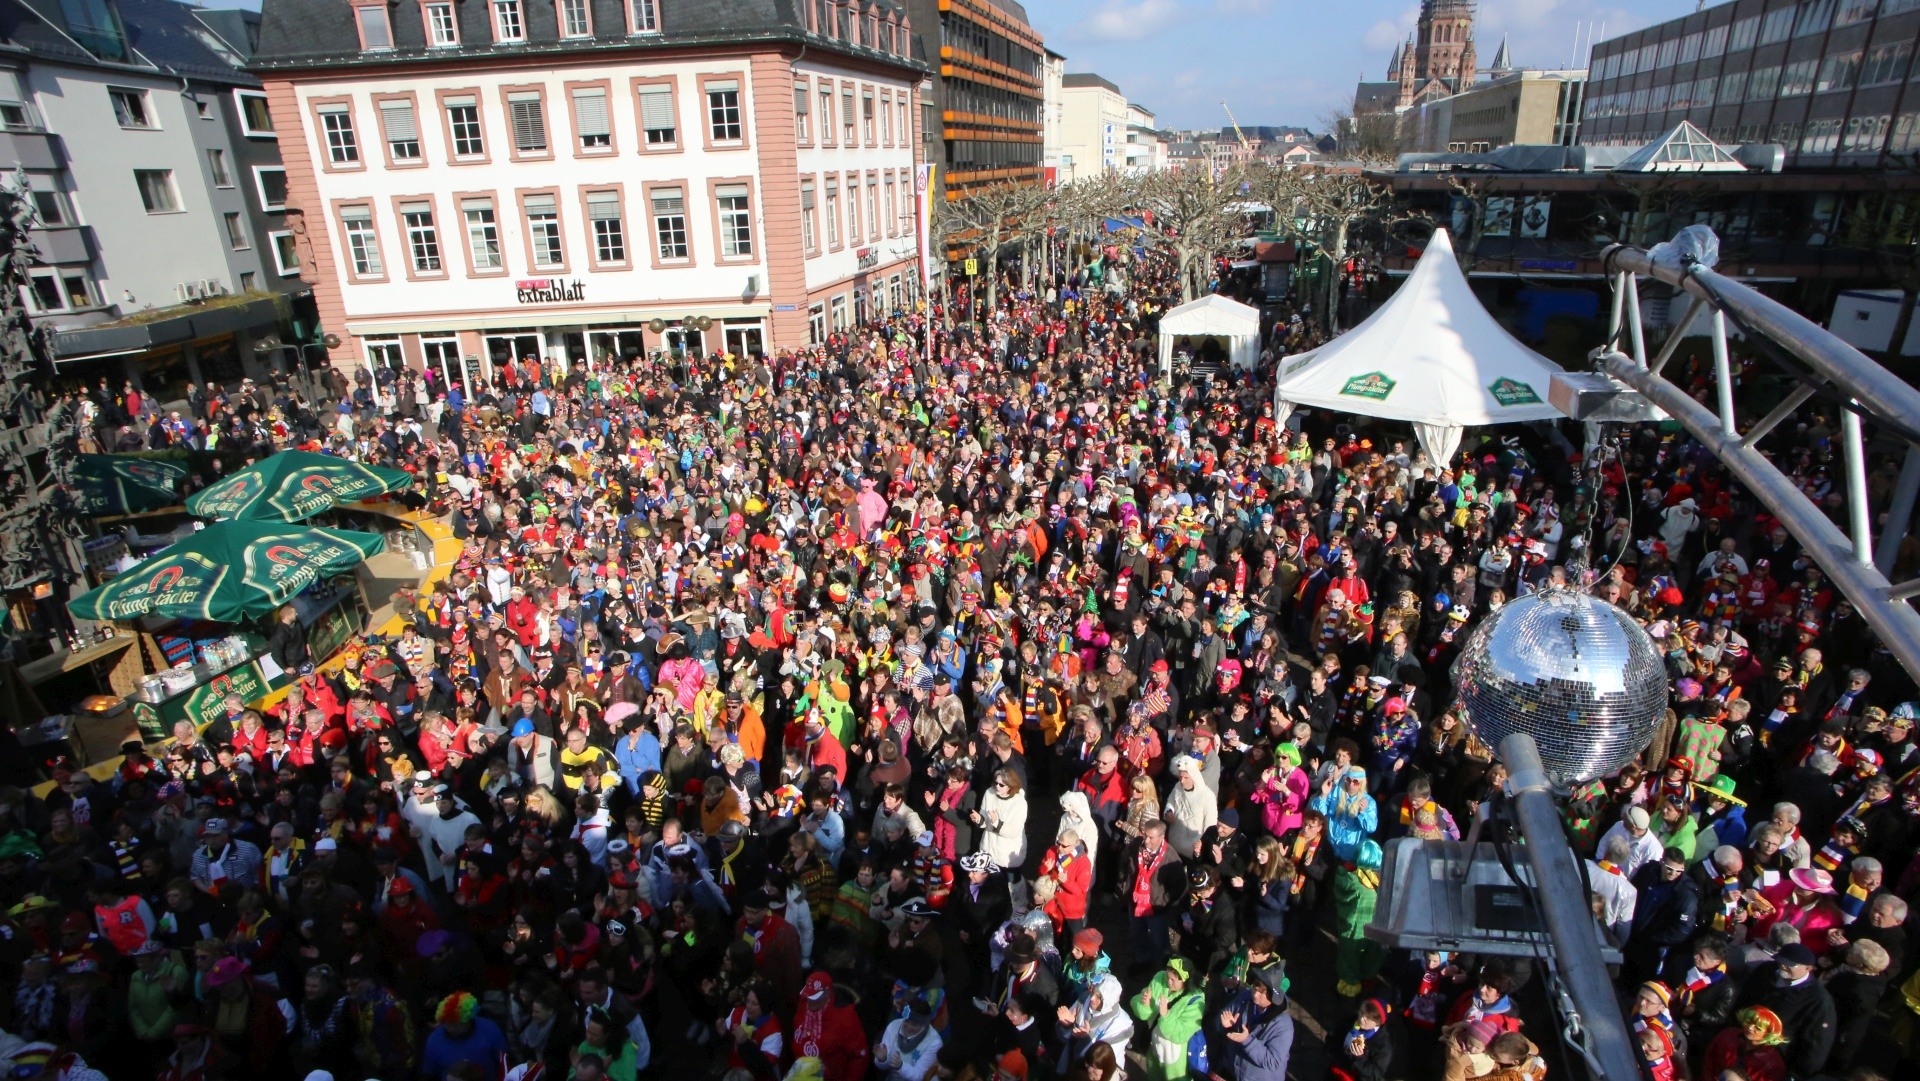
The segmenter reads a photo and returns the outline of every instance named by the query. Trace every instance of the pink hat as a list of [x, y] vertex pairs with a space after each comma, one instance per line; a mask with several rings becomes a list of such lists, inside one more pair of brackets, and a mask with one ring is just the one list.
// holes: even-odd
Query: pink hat
[[1827, 871], [1816, 868], [1796, 868], [1789, 872], [1789, 878], [1795, 888], [1821, 894], [1830, 894], [1834, 893], [1831, 875]]
[[209, 988], [220, 988], [245, 976], [248, 970], [247, 962], [237, 957], [229, 956], [218, 959], [205, 979], [205, 985]]

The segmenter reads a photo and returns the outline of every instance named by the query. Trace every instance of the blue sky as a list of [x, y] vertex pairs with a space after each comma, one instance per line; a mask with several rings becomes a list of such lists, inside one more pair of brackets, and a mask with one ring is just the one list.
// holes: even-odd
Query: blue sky
[[[1242, 124], [1296, 124], [1321, 129], [1321, 120], [1337, 105], [1350, 106], [1356, 81], [1382, 79], [1391, 50], [1414, 28], [1419, 0], [1023, 0], [1030, 17], [1054, 50], [1066, 56], [1068, 72], [1096, 72], [1117, 83], [1130, 99], [1156, 111], [1161, 127], [1214, 127], [1227, 122], [1219, 102], [1225, 98]], [[1573, 56], [1576, 27], [1586, 23], [1579, 55], [1585, 56], [1587, 35], [1600, 40], [1691, 12], [1695, 6], [1682, 0], [1479, 0], [1476, 36], [1481, 65], [1489, 64], [1503, 33], [1509, 35], [1515, 64], [1533, 67], [1562, 66]]]
[[[1219, 101], [1227, 100], [1242, 124], [1299, 124], [1317, 129], [1333, 108], [1350, 105], [1356, 81], [1382, 79], [1390, 52], [1415, 27], [1419, 0], [1023, 0], [1030, 16], [1051, 47], [1067, 57], [1069, 72], [1096, 72], [1112, 80], [1132, 99], [1155, 111], [1162, 127], [1214, 127], [1226, 122]], [[1558, 67], [1574, 56], [1576, 29], [1582, 34], [1579, 56], [1584, 57], [1588, 40], [1601, 40], [1692, 11], [1686, 0], [1479, 0], [1476, 34], [1481, 65], [1489, 63], [1503, 33], [1509, 36], [1516, 65]], [[259, 0], [202, 0], [204, 6], [259, 8]]]

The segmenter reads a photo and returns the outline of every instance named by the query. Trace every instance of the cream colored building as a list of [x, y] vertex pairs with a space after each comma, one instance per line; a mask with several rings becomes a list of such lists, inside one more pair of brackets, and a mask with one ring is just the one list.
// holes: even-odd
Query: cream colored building
[[1059, 180], [1064, 183], [1122, 170], [1126, 167], [1127, 138], [1131, 114], [1125, 95], [1118, 86], [1101, 76], [1090, 73], [1064, 74], [1061, 91], [1060, 152]]
[[1514, 72], [1475, 85], [1460, 93], [1415, 105], [1400, 114], [1402, 144], [1408, 151], [1478, 153], [1509, 145], [1571, 145], [1577, 139], [1577, 126], [1586, 74], [1583, 70]]
[[1065, 177], [1060, 165], [1063, 151], [1062, 128], [1064, 113], [1063, 82], [1065, 76], [1066, 57], [1048, 48], [1043, 54], [1041, 69], [1043, 93], [1042, 115], [1044, 148], [1044, 166], [1049, 182], [1057, 182]]

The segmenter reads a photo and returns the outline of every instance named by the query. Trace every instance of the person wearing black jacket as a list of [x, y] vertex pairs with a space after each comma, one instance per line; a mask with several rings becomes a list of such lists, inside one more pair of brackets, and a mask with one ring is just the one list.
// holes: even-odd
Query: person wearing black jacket
[[1741, 1006], [1764, 1006], [1779, 1017], [1789, 1041], [1783, 1052], [1793, 1077], [1813, 1077], [1825, 1068], [1835, 1044], [1837, 1023], [1836, 1003], [1826, 987], [1813, 975], [1816, 959], [1811, 950], [1797, 941], [1779, 949], [1775, 963], [1758, 968], [1743, 987]]
[[1224, 966], [1238, 948], [1240, 939], [1238, 921], [1232, 895], [1219, 890], [1219, 881], [1212, 868], [1196, 865], [1189, 869], [1189, 889], [1184, 910], [1180, 917], [1181, 952], [1194, 959], [1203, 971], [1214, 971]]
[[305, 629], [299, 624], [297, 610], [291, 605], [285, 605], [278, 611], [278, 621], [268, 640], [268, 650], [274, 661], [286, 672], [297, 672], [301, 666], [310, 662], [311, 658]]
[[1631, 879], [1638, 892], [1633, 921], [1623, 954], [1635, 981], [1655, 977], [1663, 968], [1669, 953], [1682, 947], [1695, 933], [1701, 903], [1699, 887], [1687, 874], [1687, 859], [1682, 849], [1669, 847], [1660, 861], [1641, 868]]
[[1684, 1031], [1687, 1046], [1704, 1049], [1721, 1029], [1731, 1023], [1743, 982], [1727, 971], [1726, 955], [1731, 945], [1721, 934], [1709, 933], [1700, 936], [1692, 945], [1690, 964], [1683, 964], [1678, 956], [1670, 954], [1664, 982], [1675, 991], [1670, 1008]]
[[958, 862], [966, 880], [956, 883], [948, 898], [945, 912], [947, 919], [968, 956], [976, 961], [985, 959], [989, 940], [994, 933], [1013, 913], [1007, 876], [983, 852], [963, 856]]

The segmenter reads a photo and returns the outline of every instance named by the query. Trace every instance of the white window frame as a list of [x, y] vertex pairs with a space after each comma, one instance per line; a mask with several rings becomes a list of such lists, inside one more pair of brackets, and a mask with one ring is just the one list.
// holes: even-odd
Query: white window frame
[[[706, 108], [709, 139], [716, 145], [742, 143], [745, 139], [745, 120], [743, 94], [740, 82], [735, 81], [732, 89], [716, 88], [703, 88]], [[736, 134], [722, 135], [723, 125], [734, 129]], [[716, 100], [731, 94], [732, 100], [730, 104]]]
[[336, 167], [358, 168], [363, 165], [358, 137], [350, 105], [334, 104], [319, 108], [323, 140], [329, 163]]
[[489, 0], [490, 16], [494, 31], [494, 39], [496, 44], [521, 44], [527, 41], [525, 12], [521, 5], [522, 0]]
[[[475, 273], [487, 273], [503, 269], [505, 264], [496, 205], [492, 198], [476, 198], [464, 201], [461, 207], [462, 217], [466, 231], [470, 264]], [[489, 253], [492, 259], [487, 262], [482, 261]]]
[[[453, 3], [440, 0], [425, 5], [425, 17], [429, 48], [454, 48], [460, 45], [458, 20]], [[436, 16], [445, 15], [444, 22]]]
[[[442, 105], [456, 161], [469, 161], [483, 159], [487, 156], [484, 125], [477, 96], [458, 104], [449, 100]], [[466, 122], [455, 118], [455, 110], [472, 110], [473, 139], [478, 145], [478, 150], [464, 151], [459, 147], [464, 137], [459, 128]]]
[[[380, 117], [380, 134], [389, 158], [396, 164], [419, 162], [423, 160], [423, 148], [419, 128], [418, 112], [413, 101], [406, 99], [390, 99], [377, 103], [377, 111]], [[393, 139], [390, 128], [390, 119], [404, 110], [408, 122], [413, 126], [413, 138]], [[405, 144], [411, 144], [412, 151], [411, 155], [402, 155], [398, 148]]]
[[254, 166], [252, 170], [256, 194], [259, 198], [261, 209], [267, 212], [277, 212], [284, 211], [288, 205], [284, 202], [274, 205], [267, 197], [263, 181], [265, 173], [280, 173], [284, 181], [287, 170], [281, 166]]
[[628, 8], [630, 24], [630, 35], [656, 34], [660, 33], [660, 26], [658, 6], [658, 0], [628, 0]]
[[[240, 126], [243, 134], [250, 138], [262, 138], [277, 139], [277, 130], [273, 128], [259, 129], [252, 127], [249, 120], [247, 105], [248, 99], [258, 99], [264, 107], [268, 104], [268, 97], [264, 92], [241, 89], [237, 89], [233, 91]], [[267, 115], [268, 122], [273, 123], [270, 109]]]
[[[523, 215], [527, 229], [534, 270], [558, 270], [567, 265], [557, 196], [540, 194], [523, 201]], [[534, 200], [544, 201], [548, 206], [544, 212], [536, 213]]]
[[[368, 205], [343, 208], [340, 218], [347, 249], [350, 276], [359, 279], [376, 279], [385, 277], [386, 272], [372, 206]], [[352, 210], [365, 210], [365, 216], [346, 213]], [[370, 267], [363, 267], [363, 262], [371, 263]], [[364, 240], [364, 245], [355, 243]]]
[[[719, 233], [717, 244], [719, 257], [724, 260], [747, 260], [757, 257], [754, 233], [752, 190], [744, 184], [722, 186], [714, 192]], [[744, 205], [737, 208], [727, 207], [727, 201], [735, 198], [744, 200]], [[724, 196], [720, 192], [737, 189], [737, 194]]]
[[[391, 51], [394, 47], [394, 36], [391, 14], [385, 3], [379, 4], [359, 4], [354, 7], [354, 17], [363, 45], [363, 50], [368, 52]], [[370, 14], [377, 14], [380, 28], [386, 39], [385, 44], [374, 44], [370, 42], [366, 20]]]
[[415, 275], [445, 275], [445, 259], [432, 203], [404, 203], [400, 208], [400, 222], [407, 250], [409, 265]]
[[[559, 30], [563, 39], [572, 40], [593, 37], [592, 20], [589, 0], [558, 0], [558, 10]], [[581, 25], [577, 31], [570, 27], [571, 18], [577, 11]]]
[[[624, 206], [620, 205], [619, 192], [604, 190], [586, 192], [589, 240], [593, 243], [593, 261], [599, 265], [626, 265], [629, 259], [630, 246], [625, 227]], [[616, 215], [611, 218], [596, 216], [594, 210], [595, 196], [612, 196], [616, 206]], [[618, 246], [618, 255], [606, 255], [606, 248], [610, 243]], [[611, 230], [603, 229], [604, 224], [611, 222]], [[604, 205], [605, 199], [599, 201]]]
[[[687, 206], [687, 185], [671, 188], [656, 189], [647, 193], [649, 213], [653, 221], [655, 253], [660, 263], [677, 265], [691, 262], [693, 252]], [[679, 191], [680, 209], [662, 211], [656, 201], [663, 193], [670, 190]], [[670, 237], [676, 238], [678, 253], [669, 253], [667, 248]]]
[[[117, 125], [124, 130], [148, 131], [161, 130], [149, 92], [143, 88], [109, 86], [108, 91]], [[130, 123], [123, 118], [120, 103], [123, 96], [131, 100], [140, 115], [140, 122]]]
[[[42, 305], [31, 281], [21, 287], [23, 304], [31, 312], [37, 314], [55, 314], [82, 310], [101, 306], [96, 285], [83, 269], [48, 267], [29, 270], [29, 279], [49, 279], [55, 284], [60, 302], [59, 307], [47, 307]], [[71, 297], [67, 288], [66, 275], [71, 272], [76, 272], [84, 282], [87, 294], [87, 304], [77, 306], [71, 303]]]
[[291, 249], [294, 257], [294, 262], [290, 267], [283, 258], [282, 243], [292, 245], [294, 234], [290, 231], [273, 231], [268, 233], [269, 247], [276, 272], [282, 277], [297, 276], [300, 272], [298, 260], [297, 248]]
[[[135, 169], [134, 173], [138, 192], [139, 190], [144, 212], [151, 216], [179, 213], [184, 213], [174, 172], [170, 169]], [[147, 206], [144, 184], [141, 179], [142, 174], [157, 174], [164, 178], [171, 205], [163, 208], [154, 209]]]

